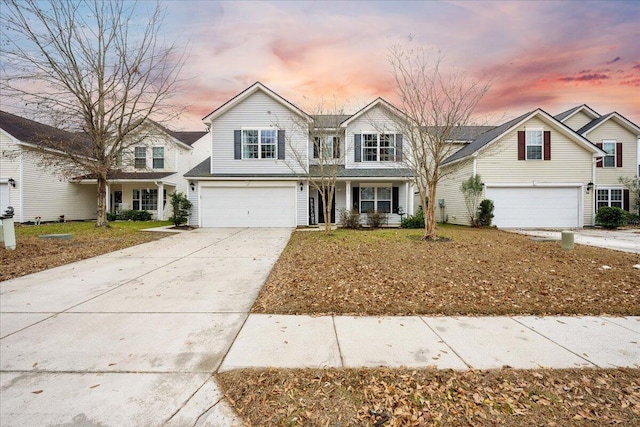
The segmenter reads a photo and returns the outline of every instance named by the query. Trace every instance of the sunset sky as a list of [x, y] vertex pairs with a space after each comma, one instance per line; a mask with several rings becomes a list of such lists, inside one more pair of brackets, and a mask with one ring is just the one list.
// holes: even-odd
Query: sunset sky
[[412, 36], [414, 43], [440, 50], [445, 54], [446, 65], [464, 68], [473, 76], [495, 75], [496, 81], [478, 109], [481, 115], [502, 120], [538, 107], [555, 114], [585, 102], [601, 114], [615, 110], [640, 124], [640, 2], [584, 1], [473, 2], [469, 1], [430, 2], [346, 1], [256, 2], [166, 1], [166, 36], [187, 42], [192, 54], [184, 70], [185, 91], [177, 97], [178, 103], [189, 106], [187, 114], [172, 126], [185, 129], [200, 129], [202, 117], [254, 82], [259, 81], [303, 108], [313, 105], [319, 97], [336, 98], [352, 112], [379, 96], [395, 102], [395, 90], [387, 57], [388, 47]]

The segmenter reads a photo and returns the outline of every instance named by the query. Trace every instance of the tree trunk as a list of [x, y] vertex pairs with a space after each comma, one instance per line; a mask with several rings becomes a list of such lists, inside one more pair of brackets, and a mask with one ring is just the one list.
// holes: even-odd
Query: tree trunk
[[109, 226], [107, 218], [106, 205], [106, 200], [107, 180], [106, 175], [99, 174], [97, 178], [97, 214], [96, 227], [107, 227]]
[[425, 232], [423, 238], [426, 240], [437, 240], [436, 230], [435, 207], [435, 186], [430, 185], [428, 191], [428, 208], [424, 211], [425, 217]]

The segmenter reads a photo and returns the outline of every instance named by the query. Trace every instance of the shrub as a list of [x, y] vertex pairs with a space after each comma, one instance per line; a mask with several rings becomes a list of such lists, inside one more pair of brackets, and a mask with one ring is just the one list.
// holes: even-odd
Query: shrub
[[175, 226], [179, 226], [187, 222], [192, 204], [184, 194], [180, 192], [176, 192], [171, 195], [171, 199], [172, 215], [169, 219]]
[[129, 210], [123, 210], [118, 217], [118, 219], [129, 221], [148, 221], [152, 219], [152, 213], [147, 211]]
[[478, 203], [483, 191], [483, 184], [480, 175], [471, 175], [468, 180], [462, 182], [460, 189], [464, 197], [465, 203], [470, 220], [472, 226], [477, 227], [478, 225]]
[[625, 220], [626, 224], [631, 225], [640, 225], [640, 215], [630, 212], [626, 212], [625, 210]]
[[494, 209], [494, 205], [493, 201], [488, 199], [484, 199], [480, 204], [478, 215], [478, 222], [480, 226], [484, 226], [486, 227], [491, 226], [492, 220], [494, 217], [493, 213]]
[[415, 215], [409, 216], [402, 219], [401, 224], [401, 228], [416, 229], [420, 229], [425, 227], [424, 218], [424, 214], [423, 210], [419, 207], [419, 208]]
[[597, 210], [596, 216], [596, 224], [605, 228], [614, 229], [619, 227], [625, 224], [625, 212], [623, 209], [616, 207], [602, 207]]
[[115, 221], [119, 218], [118, 217], [117, 215], [113, 213], [107, 212], [107, 221]]
[[343, 228], [352, 229], [357, 229], [361, 227], [360, 220], [360, 213], [356, 210], [352, 210], [342, 209], [338, 212], [340, 212], [340, 222]]
[[375, 228], [380, 228], [382, 225], [387, 223], [388, 217], [387, 213], [378, 211], [369, 211], [365, 214], [367, 214], [367, 223], [370, 227]]

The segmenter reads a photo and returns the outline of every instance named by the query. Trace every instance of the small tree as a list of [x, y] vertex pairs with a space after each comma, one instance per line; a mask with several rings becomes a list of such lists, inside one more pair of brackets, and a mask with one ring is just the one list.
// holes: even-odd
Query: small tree
[[192, 203], [188, 199], [184, 193], [176, 192], [171, 195], [171, 199], [172, 215], [169, 219], [175, 226], [179, 226], [187, 222], [189, 215], [189, 211], [192, 207]]
[[484, 199], [480, 204], [478, 215], [478, 224], [481, 226], [487, 227], [491, 226], [494, 215], [493, 213], [494, 209], [494, 205], [493, 201], [488, 199]]
[[468, 214], [469, 214], [471, 225], [475, 227], [478, 226], [478, 203], [483, 191], [483, 187], [480, 175], [476, 175], [472, 176], [467, 180], [462, 183], [460, 188], [463, 194]]

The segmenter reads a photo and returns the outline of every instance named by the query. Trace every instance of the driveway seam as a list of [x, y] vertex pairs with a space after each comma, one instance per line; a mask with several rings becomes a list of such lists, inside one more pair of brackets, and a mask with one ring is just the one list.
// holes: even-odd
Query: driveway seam
[[444, 338], [432, 327], [428, 323], [423, 316], [418, 316], [423, 323], [449, 348], [469, 369], [474, 369], [473, 366], [468, 363], [452, 346], [448, 344]]
[[640, 332], [639, 332], [628, 327], [620, 324], [610, 319], [616, 319], [614, 318], [602, 317], [601, 319], [608, 321], [608, 322], [632, 332], [640, 335]]
[[198, 387], [196, 389], [183, 403], [175, 412], [164, 421], [165, 425], [167, 423], [181, 411], [195, 395], [196, 393], [202, 389], [207, 382], [211, 380], [213, 376], [212, 375], [209, 377]]
[[250, 315], [250, 313], [243, 313], [246, 315], [241, 325], [230, 344], [226, 350], [223, 357], [221, 358], [220, 362], [216, 368], [213, 373], [218, 373], [220, 368], [224, 363], [230, 351], [238, 337], [245, 325]]
[[335, 321], [336, 316], [332, 314], [332, 320], [333, 328], [339, 353], [340, 359], [341, 367], [345, 368], [345, 364], [343, 354], [341, 349], [339, 337], [338, 335], [336, 326]]
[[603, 369], [602, 367], [581, 355], [573, 351], [538, 331], [519, 321], [513, 317], [508, 317], [515, 322], [526, 328], [530, 330], [547, 340], [569, 352], [591, 364], [597, 368]]

